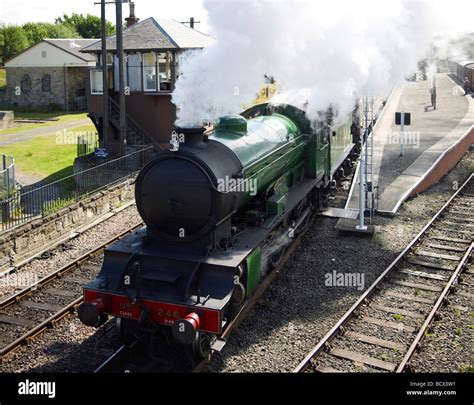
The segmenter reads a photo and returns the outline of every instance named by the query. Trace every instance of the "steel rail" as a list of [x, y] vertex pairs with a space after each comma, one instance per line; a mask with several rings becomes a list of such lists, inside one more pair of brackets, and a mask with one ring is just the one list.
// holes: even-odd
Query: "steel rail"
[[75, 300], [42, 322], [38, 325], [28, 331], [11, 343], [5, 347], [0, 350], [0, 359], [1, 359], [21, 346], [25, 344], [28, 344], [31, 339], [37, 336], [52, 325], [74, 310], [74, 308], [82, 302], [82, 297], [80, 297]]
[[143, 226], [143, 222], [136, 224], [127, 230], [109, 240], [103, 244], [97, 247], [92, 249], [73, 261], [56, 270], [20, 291], [4, 300], [0, 304], [0, 310], [18, 302], [26, 295], [33, 291], [41, 288], [55, 279], [61, 277], [66, 273], [71, 271], [104, 251], [107, 247]]
[[342, 327], [346, 325], [352, 318], [357, 310], [366, 303], [369, 297], [371, 297], [381, 283], [402, 260], [418, 241], [423, 237], [436, 221], [462, 192], [473, 179], [474, 174], [471, 174], [470, 176], [449, 199], [407, 246], [387, 268], [347, 311], [331, 329], [306, 356], [293, 371], [295, 373], [303, 373], [311, 364], [312, 359], [321, 353], [328, 342], [339, 333]]
[[[98, 247], [93, 249], [76, 259], [72, 262], [67, 264], [58, 270], [50, 274], [36, 283], [28, 287], [4, 301], [0, 305], [0, 309], [3, 309], [18, 302], [27, 295], [41, 288], [52, 281], [73, 270], [79, 267], [84, 263], [93, 258], [102, 252], [113, 243], [119, 240], [138, 229], [144, 224], [139, 223], [109, 240]], [[74, 311], [75, 307], [82, 303], [84, 297], [78, 297], [45, 320], [32, 328], [0, 350], [0, 360], [4, 357], [21, 346], [28, 343], [31, 339], [39, 335], [45, 330], [69, 314]]]
[[455, 283], [468, 261], [472, 253], [474, 243], [471, 242], [470, 246], [448, 282], [427, 318], [426, 319], [403, 359], [397, 368], [396, 372], [399, 373], [404, 371], [407, 367], [418, 346], [421, 342], [424, 336], [426, 331], [433, 320], [436, 314], [447, 297], [448, 294], [453, 287]]

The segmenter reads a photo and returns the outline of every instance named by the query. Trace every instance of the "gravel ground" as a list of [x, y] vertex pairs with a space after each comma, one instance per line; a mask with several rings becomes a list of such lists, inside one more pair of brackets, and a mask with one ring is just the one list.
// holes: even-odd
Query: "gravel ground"
[[[0, 372], [93, 372], [96, 367], [115, 351], [119, 344], [113, 331], [103, 336], [103, 328], [97, 329], [87, 327], [80, 322], [76, 315], [71, 315], [56, 324], [54, 328], [46, 330], [43, 334], [32, 340], [28, 346], [22, 347], [2, 359], [0, 365]], [[113, 328], [115, 322], [111, 321], [107, 326]]]
[[8, 276], [4, 279], [0, 279], [0, 301], [4, 300], [15, 293], [29, 285], [33, 284], [38, 278], [44, 277], [59, 267], [63, 266], [103, 243], [132, 226], [136, 224], [141, 220], [135, 206], [133, 205], [126, 208], [109, 219], [97, 225], [74, 238], [52, 249], [18, 269], [15, 273]]
[[[365, 289], [369, 286], [385, 268], [389, 265], [448, 199], [452, 195], [454, 183], [461, 184], [474, 170], [474, 153], [468, 152], [456, 168], [439, 183], [420, 195], [404, 203], [398, 215], [394, 218], [377, 217], [376, 224], [380, 226], [380, 231], [372, 238], [338, 234], [334, 229], [335, 219], [318, 217], [280, 275], [264, 294], [249, 316], [232, 335], [223, 351], [213, 359], [208, 368], [209, 372], [287, 372], [293, 370], [303, 358], [363, 292], [354, 287], [326, 287], [324, 278], [328, 272], [360, 273], [364, 275]], [[436, 371], [440, 368], [439, 360], [426, 358], [423, 362], [426, 366], [425, 370]], [[433, 345], [433, 350], [448, 358], [451, 352], [449, 347], [444, 348]], [[457, 365], [469, 363], [470, 350], [466, 350], [462, 359], [456, 359]], [[354, 371], [370, 371], [370, 369], [356, 365]]]
[[[249, 316], [232, 335], [222, 353], [214, 358], [209, 367], [210, 372], [278, 372], [291, 371], [314, 345], [363, 292], [357, 288], [327, 287], [325, 283], [325, 275], [333, 271], [342, 272], [361, 272], [364, 276], [364, 288], [368, 287], [409, 242], [452, 194], [453, 180], [461, 183], [474, 169], [474, 156], [470, 152], [443, 181], [423, 194], [404, 204], [399, 216], [392, 218], [377, 218], [377, 224], [381, 226], [381, 232], [370, 238], [338, 234], [334, 231], [335, 219], [317, 218], [281, 274], [267, 290]], [[118, 343], [113, 332], [102, 337], [102, 330], [85, 327], [74, 315], [68, 317], [24, 347], [3, 359], [0, 365], [0, 372], [90, 372], [116, 348]], [[433, 369], [439, 360], [426, 358], [422, 363]], [[356, 364], [354, 371], [372, 371]], [[466, 359], [457, 359], [457, 365], [466, 364]], [[444, 356], [449, 357], [451, 349], [447, 350]], [[123, 219], [116, 218], [117, 223], [123, 223]], [[90, 237], [82, 243], [89, 243]], [[97, 239], [89, 245], [97, 244]], [[103, 230], [98, 234], [104, 236]]]

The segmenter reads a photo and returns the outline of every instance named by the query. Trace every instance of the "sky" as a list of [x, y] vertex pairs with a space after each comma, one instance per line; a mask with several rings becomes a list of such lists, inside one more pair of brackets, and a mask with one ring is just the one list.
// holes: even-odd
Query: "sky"
[[[98, 0], [0, 0], [0, 23], [13, 24], [19, 24], [27, 22], [53, 22], [56, 17], [66, 13], [78, 13], [100, 15], [100, 5], [94, 5]], [[203, 5], [203, 0], [135, 0], [136, 6], [136, 15], [142, 19], [152, 16], [157, 17], [174, 19], [180, 21], [187, 21], [191, 16], [202, 22], [195, 27], [202, 32], [209, 33], [209, 27], [207, 23], [207, 12]], [[468, 15], [474, 15], [474, 0], [413, 0], [435, 5], [437, 3], [443, 5], [443, 19], [448, 23], [449, 27], [444, 33], [455, 30], [460, 30], [472, 31], [472, 16], [470, 21], [462, 17]], [[107, 5], [107, 20], [115, 22], [115, 13], [114, 4]], [[124, 3], [123, 10], [124, 17], [129, 15], [128, 5]], [[323, 9], [327, 0], [316, 0]], [[239, 2], [243, 3], [249, 0], [218, 0], [220, 1]], [[377, 2], [391, 0], [373, 0]], [[277, 2], [282, 0], [271, 0]], [[350, 2], [355, 0], [346, 0]]]
[[[100, 16], [100, 5], [93, 5], [100, 0], [79, 0], [75, 1], [67, 0], [0, 0], [0, 23], [11, 24], [20, 24], [28, 22], [54, 22], [55, 18], [62, 15], [64, 13], [69, 14], [74, 13], [85, 14], [89, 13], [95, 15]], [[174, 19], [180, 21], [188, 21], [191, 16], [202, 23], [198, 24], [194, 28], [204, 32], [208, 32], [207, 23], [207, 13], [202, 4], [202, 0], [135, 0], [135, 4], [136, 16], [142, 19], [150, 17], [154, 17]], [[115, 22], [115, 5], [109, 4], [106, 10], [107, 19], [112, 22]], [[123, 14], [125, 18], [129, 15], [129, 8], [128, 4], [123, 4]]]

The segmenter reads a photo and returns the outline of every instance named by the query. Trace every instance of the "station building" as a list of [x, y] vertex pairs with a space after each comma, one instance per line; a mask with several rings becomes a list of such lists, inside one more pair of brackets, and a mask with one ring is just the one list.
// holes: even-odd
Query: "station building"
[[86, 79], [88, 68], [96, 66], [96, 56], [79, 52], [85, 47], [95, 43], [98, 39], [70, 39], [45, 39], [30, 47], [6, 62], [6, 99], [4, 103], [10, 107], [56, 107], [67, 111], [78, 110], [86, 110]]
[[140, 21], [133, 16], [126, 19], [129, 26], [123, 31], [124, 71], [124, 82], [126, 90], [126, 148], [121, 143], [119, 132], [119, 68], [115, 35], [107, 37], [107, 69], [108, 87], [105, 92], [108, 99], [108, 112], [109, 122], [106, 139], [104, 139], [102, 125], [104, 105], [104, 94], [102, 74], [101, 45], [100, 40], [84, 48], [81, 52], [85, 54], [94, 55], [98, 62], [98, 66], [89, 68], [87, 79], [87, 100], [89, 115], [96, 127], [99, 134], [99, 144], [114, 156], [124, 152], [129, 153], [138, 146], [154, 142], [168, 144], [176, 114], [175, 107], [170, 100], [179, 71], [179, 56], [185, 51], [204, 48], [211, 43], [210, 37], [177, 21], [151, 18]]

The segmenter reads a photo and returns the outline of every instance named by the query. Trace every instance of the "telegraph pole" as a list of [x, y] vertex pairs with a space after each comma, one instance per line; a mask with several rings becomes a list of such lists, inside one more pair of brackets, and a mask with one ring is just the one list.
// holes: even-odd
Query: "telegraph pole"
[[195, 18], [191, 16], [189, 21], [184, 21], [180, 23], [185, 24], [189, 24], [190, 28], [194, 29], [195, 25], [195, 24], [199, 24], [201, 22], [199, 21], [195, 21]]
[[122, 16], [122, 0], [116, 0], [116, 50], [118, 59], [119, 69], [119, 97], [120, 117], [119, 134], [120, 150], [120, 154], [123, 155], [125, 151], [126, 122], [125, 103], [125, 93], [124, 74], [123, 63], [124, 59], [123, 54], [123, 34], [122, 23], [123, 25]]
[[101, 40], [102, 48], [101, 52], [102, 64], [103, 90], [103, 119], [102, 128], [103, 144], [102, 146], [106, 149], [107, 147], [109, 118], [108, 113], [108, 86], [107, 63], [107, 51], [106, 40], [107, 36], [106, 29], [106, 10], [105, 8], [106, 4], [106, 0], [101, 0]]

